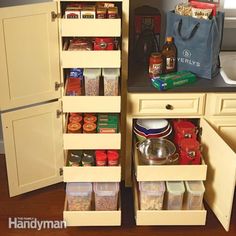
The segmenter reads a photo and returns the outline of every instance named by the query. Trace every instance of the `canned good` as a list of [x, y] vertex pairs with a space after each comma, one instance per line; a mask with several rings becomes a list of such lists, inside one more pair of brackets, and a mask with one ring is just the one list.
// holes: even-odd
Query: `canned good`
[[86, 115], [84, 118], [84, 123], [95, 123], [97, 121], [97, 117], [93, 115]]
[[98, 7], [96, 11], [96, 18], [101, 19], [107, 18], [107, 9], [104, 7]]
[[76, 115], [70, 116], [69, 120], [70, 122], [71, 123], [81, 123], [82, 119], [83, 119], [82, 116], [78, 115], [75, 116]]
[[105, 151], [99, 151], [101, 150], [95, 152], [96, 163], [96, 166], [106, 166], [107, 164], [107, 155]]
[[82, 156], [82, 152], [78, 150], [72, 150], [74, 151], [70, 151], [69, 154], [68, 162], [68, 166], [80, 166], [81, 164]]
[[94, 164], [94, 155], [91, 153], [90, 153], [86, 152], [88, 153], [83, 153], [82, 161], [82, 165], [85, 166], [93, 166]]
[[109, 150], [108, 152], [107, 150], [108, 165], [109, 166], [118, 166], [119, 164], [119, 155], [118, 151], [114, 150]]
[[163, 61], [161, 53], [154, 52], [156, 53], [152, 53], [149, 60], [149, 74], [150, 78], [157, 77], [161, 75], [163, 71]]
[[83, 126], [83, 133], [96, 133], [96, 127], [97, 127], [95, 123], [85, 123]]
[[68, 127], [68, 133], [81, 133], [81, 124], [79, 123], [69, 123], [67, 129]]

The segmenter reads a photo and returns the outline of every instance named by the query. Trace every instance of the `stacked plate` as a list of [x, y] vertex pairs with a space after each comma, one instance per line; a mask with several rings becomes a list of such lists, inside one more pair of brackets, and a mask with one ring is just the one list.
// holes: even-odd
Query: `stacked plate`
[[169, 122], [165, 119], [138, 119], [135, 124], [134, 127], [134, 133], [135, 133], [138, 140], [141, 141], [142, 141], [148, 138], [166, 138], [171, 134], [172, 130], [172, 128]]

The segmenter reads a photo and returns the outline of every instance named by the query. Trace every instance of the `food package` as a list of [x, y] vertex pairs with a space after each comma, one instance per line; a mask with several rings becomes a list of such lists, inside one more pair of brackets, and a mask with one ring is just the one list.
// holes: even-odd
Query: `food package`
[[179, 15], [188, 16], [192, 16], [192, 6], [189, 4], [185, 4], [184, 3], [176, 5], [175, 9], [175, 13]]
[[74, 51], [76, 50], [81, 51], [86, 50], [84, 51], [89, 51], [93, 50], [93, 47], [91, 41], [87, 39], [80, 38], [76, 38], [71, 40], [70, 40], [68, 48], [69, 51]]
[[192, 7], [192, 17], [200, 19], [210, 19], [212, 13], [212, 9], [201, 9]]
[[217, 6], [217, 5], [213, 3], [209, 3], [196, 1], [191, 1], [190, 3], [193, 8], [204, 9], [210, 10], [211, 8], [212, 12], [212, 15], [215, 16], [216, 16]]

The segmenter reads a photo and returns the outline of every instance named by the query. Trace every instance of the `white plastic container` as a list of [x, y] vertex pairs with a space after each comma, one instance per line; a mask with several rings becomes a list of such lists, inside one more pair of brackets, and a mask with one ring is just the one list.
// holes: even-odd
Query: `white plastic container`
[[187, 192], [187, 206], [186, 208], [190, 210], [201, 210], [203, 206], [203, 197], [205, 190], [205, 188], [202, 181], [185, 181], [186, 188]]
[[144, 182], [139, 182], [140, 200], [140, 209], [143, 210], [161, 210], [163, 206], [163, 201], [165, 189], [165, 185], [164, 181], [146, 181]]
[[117, 210], [118, 206], [118, 199], [119, 187], [119, 183], [117, 182], [101, 182], [97, 183], [94, 183], [95, 203], [95, 210], [98, 211], [113, 211]]
[[118, 96], [119, 91], [118, 91], [119, 86], [119, 82], [120, 70], [119, 68], [104, 68], [102, 69], [102, 73], [104, 80], [104, 95], [107, 96]]
[[167, 194], [167, 210], [181, 210], [183, 205], [183, 197], [185, 190], [185, 189], [183, 181], [168, 181], [166, 182]]
[[68, 204], [68, 210], [71, 211], [87, 211], [91, 210], [92, 194], [92, 183], [84, 183], [80, 182], [82, 183], [67, 183], [66, 188], [66, 192]]
[[91, 69], [85, 68], [83, 73], [84, 77], [85, 85], [85, 95], [88, 96], [99, 96], [99, 84], [101, 73], [101, 69], [97, 68]]

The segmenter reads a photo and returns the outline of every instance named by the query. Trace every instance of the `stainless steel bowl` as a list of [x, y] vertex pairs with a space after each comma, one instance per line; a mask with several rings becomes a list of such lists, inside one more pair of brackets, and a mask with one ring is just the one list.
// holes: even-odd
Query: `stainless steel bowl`
[[173, 164], [177, 161], [179, 157], [178, 153], [176, 153], [176, 148], [174, 144], [170, 141], [166, 139], [152, 138], [154, 139], [147, 139], [141, 142], [137, 143], [137, 148], [139, 152], [139, 156], [141, 160], [144, 164], [153, 165]]

